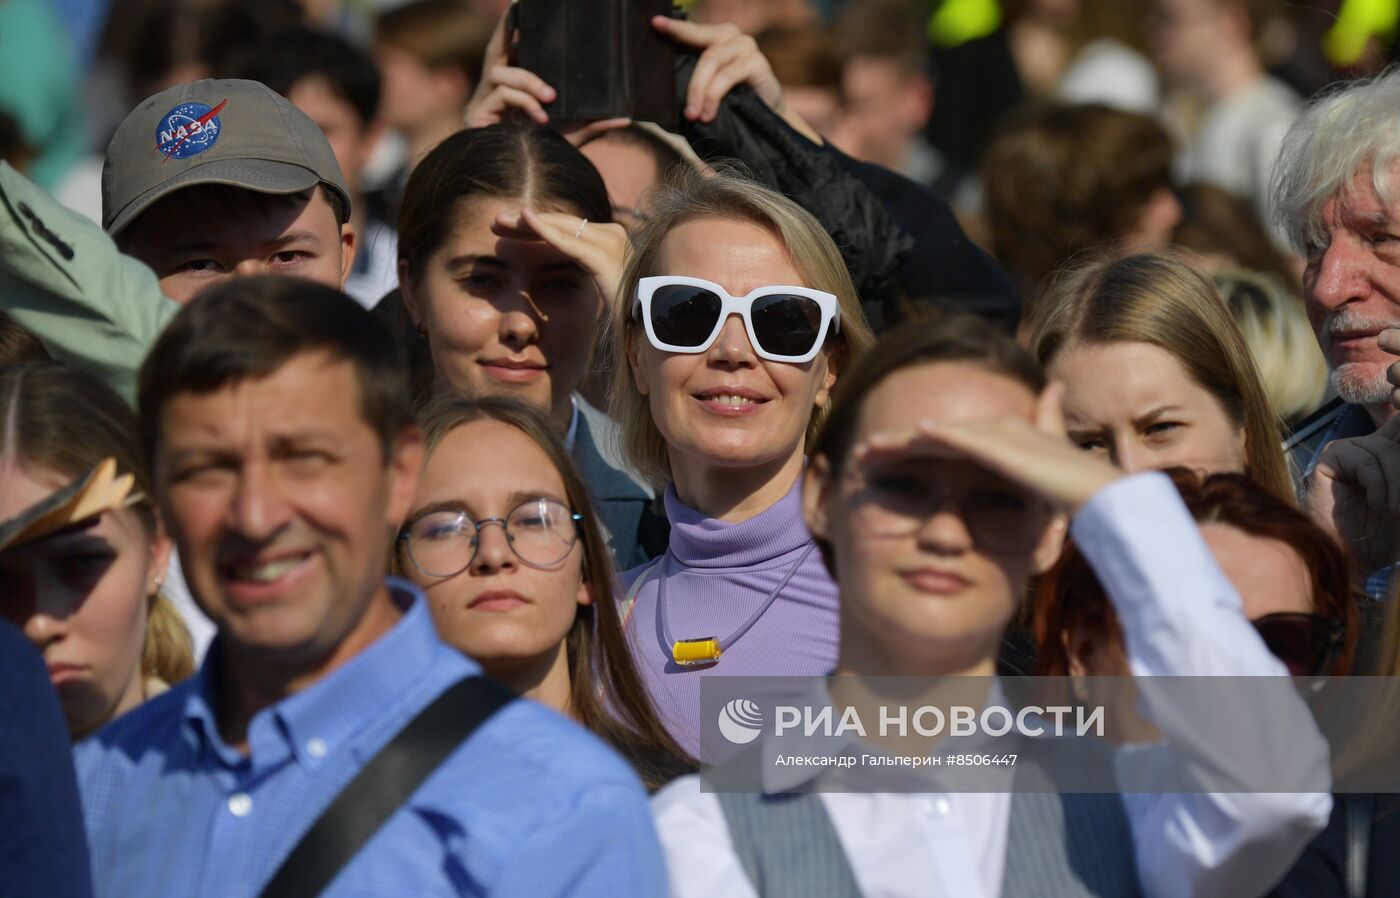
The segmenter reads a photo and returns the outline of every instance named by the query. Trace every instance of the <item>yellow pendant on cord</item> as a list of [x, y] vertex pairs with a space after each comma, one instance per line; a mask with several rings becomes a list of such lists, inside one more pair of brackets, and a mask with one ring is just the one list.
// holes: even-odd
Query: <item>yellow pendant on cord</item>
[[673, 659], [679, 666], [685, 666], [714, 663], [720, 659], [722, 652], [719, 642], [714, 636], [705, 638], [676, 640], [673, 645]]

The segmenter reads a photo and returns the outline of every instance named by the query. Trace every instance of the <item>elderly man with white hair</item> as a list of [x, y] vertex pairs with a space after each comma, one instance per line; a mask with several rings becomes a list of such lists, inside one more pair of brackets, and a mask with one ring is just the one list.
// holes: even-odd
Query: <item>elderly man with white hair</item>
[[1331, 370], [1338, 398], [1301, 423], [1287, 443], [1290, 459], [1303, 479], [1302, 498], [1310, 513], [1349, 546], [1373, 596], [1384, 592], [1400, 555], [1400, 417], [1395, 414], [1400, 387], [1400, 70], [1352, 84], [1313, 103], [1289, 130], [1274, 173], [1274, 210], [1292, 243], [1307, 261], [1302, 281], [1308, 314]]

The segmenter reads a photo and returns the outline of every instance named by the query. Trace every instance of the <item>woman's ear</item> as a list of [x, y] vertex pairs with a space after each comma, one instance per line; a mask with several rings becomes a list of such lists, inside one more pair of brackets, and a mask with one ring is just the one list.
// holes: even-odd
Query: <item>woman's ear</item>
[[150, 593], [154, 595], [160, 588], [168, 571], [173, 545], [157, 514], [155, 529], [150, 541], [149, 560], [149, 572], [152, 580]]
[[831, 487], [831, 467], [825, 455], [817, 455], [810, 462], [803, 476], [802, 484], [804, 517], [809, 530], [818, 539], [829, 540], [829, 521], [826, 505]]
[[830, 400], [830, 395], [838, 376], [841, 365], [839, 357], [835, 352], [818, 356], [823, 370], [819, 371], [820, 381], [817, 392], [814, 397], [814, 407], [819, 409], [826, 407]]
[[640, 361], [640, 351], [635, 331], [627, 333], [625, 345], [627, 356], [635, 385], [639, 393], [644, 396], [649, 395], [649, 386], [645, 370]]
[[576, 601], [579, 606], [586, 606], [594, 604], [594, 597], [589, 588], [587, 576], [582, 576], [577, 592]]
[[1063, 550], [1068, 530], [1068, 517], [1062, 513], [1055, 513], [1051, 517], [1033, 553], [1033, 575], [1045, 574], [1058, 560]]

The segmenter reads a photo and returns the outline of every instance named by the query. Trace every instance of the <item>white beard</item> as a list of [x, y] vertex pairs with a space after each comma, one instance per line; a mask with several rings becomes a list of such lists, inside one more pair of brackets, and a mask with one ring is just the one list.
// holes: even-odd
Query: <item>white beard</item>
[[1387, 367], [1384, 363], [1372, 362], [1350, 362], [1338, 366], [1332, 370], [1331, 376], [1332, 382], [1339, 396], [1347, 403], [1363, 405], [1374, 405], [1388, 402], [1393, 389], [1386, 376]]

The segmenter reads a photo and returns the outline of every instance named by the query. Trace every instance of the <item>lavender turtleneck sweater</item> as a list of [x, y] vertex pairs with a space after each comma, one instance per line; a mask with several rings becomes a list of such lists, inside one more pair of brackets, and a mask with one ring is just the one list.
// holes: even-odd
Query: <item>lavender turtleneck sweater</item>
[[[835, 668], [838, 646], [838, 593], [816, 550], [808, 553], [771, 607], [735, 644], [726, 647], [718, 664], [683, 668], [674, 663], [657, 615], [658, 587], [663, 557], [622, 575], [626, 591], [645, 572], [645, 578], [627, 617], [626, 632], [636, 663], [662, 720], [677, 742], [693, 756], [700, 750], [700, 677], [705, 676], [819, 676]], [[802, 516], [800, 476], [786, 495], [757, 516], [736, 524], [710, 518], [680, 502], [671, 485], [663, 497], [671, 526], [669, 576], [666, 592], [666, 613], [672, 637], [678, 640], [713, 636], [725, 640], [750, 617], [813, 543]]]

